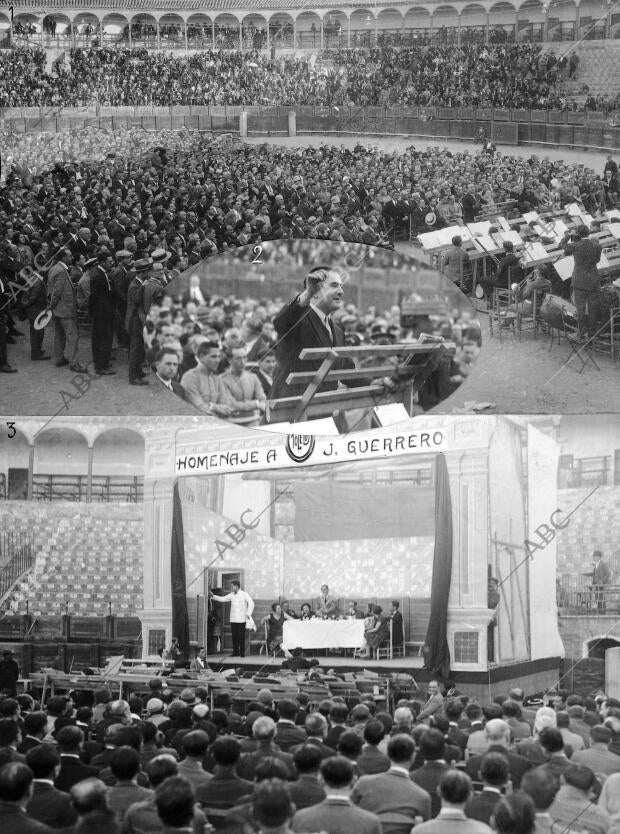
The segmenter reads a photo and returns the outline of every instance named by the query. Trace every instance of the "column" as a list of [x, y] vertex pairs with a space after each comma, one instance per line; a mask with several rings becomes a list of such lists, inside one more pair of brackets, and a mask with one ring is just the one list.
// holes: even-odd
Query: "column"
[[94, 446], [89, 444], [88, 451], [88, 459], [87, 482], [87, 497], [86, 499], [88, 503], [92, 503], [92, 482], [93, 466]]
[[457, 45], [460, 49], [461, 43], [461, 35], [462, 17], [460, 11], [458, 14], [457, 41]]
[[515, 33], [514, 42], [516, 43], [518, 42], [519, 32], [519, 15], [518, 8], [515, 12]]
[[575, 32], [574, 39], [577, 40], [580, 38], [580, 3], [576, 1], [575, 26]]
[[157, 49], [160, 50], [161, 48], [161, 37], [159, 21], [158, 19], [157, 22], [156, 34], [157, 40]]
[[296, 18], [293, 18], [293, 48], [294, 50], [297, 46], [297, 37], [296, 22]]
[[243, 34], [242, 23], [243, 22], [239, 21], [239, 30], [240, 46], [240, 50], [243, 51]]
[[214, 52], [216, 47], [215, 34], [215, 25], [213, 20], [212, 22], [212, 48]]
[[186, 51], [189, 48], [188, 43], [188, 31], [187, 20], [185, 20], [184, 23], [184, 39], [185, 47]]
[[320, 22], [320, 47], [322, 51], [324, 47], [324, 34], [323, 19], [321, 19]]
[[543, 35], [543, 41], [548, 41], [549, 17], [549, 6], [545, 4], [543, 7], [544, 12]]
[[[129, 47], [131, 50], [132, 46], [132, 24], [133, 23], [129, 22], [128, 29], [128, 39]], [[101, 32], [103, 29], [103, 27], [101, 27]]]
[[27, 495], [27, 500], [31, 501], [33, 498], [33, 480], [34, 458], [34, 441], [29, 444], [29, 455], [28, 472]]
[[485, 43], [488, 45], [490, 41], [490, 14], [487, 10], [486, 15], [486, 26]]
[[351, 46], [351, 16], [350, 13], [347, 19], [347, 47], [350, 48]]

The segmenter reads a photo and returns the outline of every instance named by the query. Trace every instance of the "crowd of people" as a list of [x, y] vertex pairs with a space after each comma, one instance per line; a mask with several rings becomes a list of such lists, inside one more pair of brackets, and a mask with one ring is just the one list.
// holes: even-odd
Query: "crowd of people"
[[[306, 238], [344, 244], [372, 244], [390, 249], [399, 237], [408, 238], [443, 226], [471, 222], [485, 208], [501, 203], [507, 216], [527, 211], [560, 208], [578, 199], [593, 216], [617, 205], [619, 173], [610, 159], [603, 174], [579, 164], [491, 153], [408, 148], [398, 154], [359, 144], [353, 148], [324, 145], [299, 148], [215, 142], [197, 131], [163, 131], [154, 136], [137, 129], [101, 131], [89, 128], [70, 134], [8, 136], [0, 197], [0, 264], [3, 293], [0, 316], [0, 368], [11, 370], [5, 346], [19, 335], [18, 318], [29, 322], [31, 359], [46, 357], [42, 341], [45, 332], [34, 327], [38, 316], [53, 304], [56, 362], [73, 370], [83, 367], [85, 357], [78, 352], [79, 317], [91, 315], [92, 351], [96, 372], [109, 373], [112, 343], [130, 351], [130, 382], [142, 384], [144, 373], [142, 353], [143, 331], [152, 302], [157, 316], [166, 284], [210, 255], [265, 240]], [[202, 297], [208, 309], [204, 321], [196, 321], [198, 309], [181, 300], [182, 309], [170, 309], [151, 325], [176, 328], [175, 337], [196, 335], [215, 320], [220, 337], [228, 326], [241, 326], [239, 315], [234, 323], [224, 299]], [[366, 312], [353, 309], [349, 329], [383, 337], [399, 323], [380, 311], [364, 322]], [[255, 327], [274, 317], [274, 307], [267, 313], [257, 299], [244, 312]], [[42, 276], [23, 279], [32, 269]]]
[[426, 46], [400, 49], [389, 46], [361, 49], [326, 50], [320, 57], [271, 57], [259, 51], [205, 51], [182, 57], [155, 51], [111, 48], [72, 48], [68, 63], [56, 60], [50, 73], [45, 70], [45, 52], [41, 49], [22, 49], [0, 56], [0, 107], [81, 107], [89, 105], [257, 105], [376, 106], [409, 105], [555, 109], [578, 107], [562, 92], [561, 79], [576, 74], [576, 59], [541, 51], [540, 45], [525, 42], [517, 44], [500, 43]]
[[152, 678], [143, 694], [116, 701], [108, 688], [52, 695], [41, 705], [28, 694], [5, 693], [0, 700], [0, 825], [6, 834], [41, 834], [55, 830], [73, 834], [220, 831], [231, 834], [284, 834], [322, 831], [331, 834], [405, 832], [436, 834], [450, 830], [479, 834], [493, 830], [502, 834], [616, 834], [620, 829], [620, 702], [603, 694], [591, 698], [559, 690], [527, 698], [519, 687], [486, 703], [459, 693], [451, 682], [431, 681], [423, 693], [408, 675], [399, 677], [393, 702], [362, 691], [314, 665], [306, 674], [325, 687], [325, 698], [314, 703], [301, 687], [296, 696], [276, 698], [268, 685], [299, 679], [299, 671], [271, 675], [251, 700], [235, 697], [235, 690], [209, 692], [208, 678], [174, 693], [161, 678]]

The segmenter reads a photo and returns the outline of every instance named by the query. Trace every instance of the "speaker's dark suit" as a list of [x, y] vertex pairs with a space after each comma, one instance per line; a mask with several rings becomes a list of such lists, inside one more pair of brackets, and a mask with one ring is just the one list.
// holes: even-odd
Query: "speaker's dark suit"
[[[292, 396], [300, 396], [308, 385], [286, 385], [286, 379], [291, 372], [315, 372], [322, 365], [322, 360], [301, 361], [298, 356], [304, 348], [344, 347], [344, 330], [332, 320], [331, 328], [332, 336], [313, 308], [300, 306], [297, 297], [282, 308], [273, 321], [278, 337], [276, 352], [276, 367], [273, 384], [269, 397], [273, 399]], [[346, 369], [354, 367], [352, 360], [338, 360], [333, 364], [333, 369]], [[319, 391], [333, 390], [338, 387], [336, 381], [320, 385]], [[367, 379], [347, 382], [352, 387], [369, 384]]]

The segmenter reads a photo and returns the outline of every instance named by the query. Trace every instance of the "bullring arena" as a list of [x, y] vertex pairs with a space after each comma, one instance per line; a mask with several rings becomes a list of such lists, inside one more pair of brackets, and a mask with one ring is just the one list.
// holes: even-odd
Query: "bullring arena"
[[[214, 4], [122, 2], [107, 7], [62, 0], [43, 10], [34, 2], [0, 7], [0, 635], [5, 654], [0, 667], [0, 754], [0, 798], [5, 806], [21, 748], [8, 722], [16, 695], [23, 713], [45, 713], [45, 740], [93, 764], [108, 787], [78, 825], [105, 818], [111, 833], [129, 818], [110, 810], [117, 788], [111, 748], [146, 750], [145, 726], [160, 710], [171, 720], [152, 755], [172, 743], [175, 761], [191, 754], [175, 731], [195, 729], [203, 768], [219, 774], [219, 737], [236, 738], [241, 772], [254, 780], [254, 820], [239, 823], [234, 805], [216, 807], [181, 780], [159, 786], [145, 762], [134, 775], [165, 801], [165, 786], [186, 793], [196, 830], [205, 815], [216, 830], [289, 832], [259, 819], [261, 790], [280, 791], [289, 817], [293, 812], [281, 769], [248, 770], [248, 752], [274, 740], [270, 718], [299, 721], [301, 747], [315, 747], [339, 721], [370, 744], [372, 722], [394, 764], [390, 727], [412, 737], [411, 780], [435, 741], [441, 761], [453, 716], [473, 736], [479, 716], [521, 756], [510, 720], [522, 717], [546, 761], [563, 730], [588, 714], [616, 755], [620, 731], [620, 554], [618, 549], [620, 298], [620, 51], [616, 7], [596, 2], [403, 4]], [[313, 274], [305, 253], [331, 248], [348, 265], [360, 246], [373, 251], [351, 284], [322, 263], [338, 294], [333, 318], [322, 311], [324, 348], [317, 361], [343, 356], [327, 401], [336, 401], [364, 357], [396, 356], [393, 376], [373, 367], [370, 400], [380, 384], [390, 393], [411, 343], [444, 359], [410, 395], [410, 421], [382, 423], [374, 412], [357, 434], [322, 436], [305, 420], [298, 435], [253, 430], [274, 398], [279, 312], [289, 291], [265, 293], [261, 268], [273, 268], [270, 287], [289, 267]], [[320, 771], [329, 794], [330, 762], [347, 776], [361, 750], [333, 738]], [[240, 361], [252, 423], [217, 393]], [[464, 768], [479, 793], [479, 767], [469, 768], [466, 738], [460, 753], [450, 748], [444, 779]], [[379, 818], [375, 832], [405, 834], [421, 815]], [[208, 379], [208, 396], [188, 400], [187, 374]], [[137, 737], [105, 735], [116, 719], [141, 729]], [[450, 281], [467, 297], [467, 314], [440, 288]], [[294, 831], [332, 830], [325, 824], [295, 818]], [[304, 757], [288, 761], [291, 791]], [[447, 795], [433, 785], [433, 817]], [[427, 297], [417, 291], [431, 273], [437, 280]], [[243, 247], [253, 257], [240, 266], [231, 254]], [[614, 808], [604, 787], [598, 807]], [[276, 351], [275, 368], [260, 364]]]

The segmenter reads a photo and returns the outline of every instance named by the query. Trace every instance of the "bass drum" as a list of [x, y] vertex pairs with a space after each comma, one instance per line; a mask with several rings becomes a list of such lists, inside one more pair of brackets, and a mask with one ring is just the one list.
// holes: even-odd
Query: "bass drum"
[[560, 330], [564, 330], [564, 320], [571, 326], [577, 327], [577, 318], [575, 306], [570, 302], [558, 296], [551, 294], [546, 294], [541, 304], [539, 311], [539, 317], [551, 327]]

